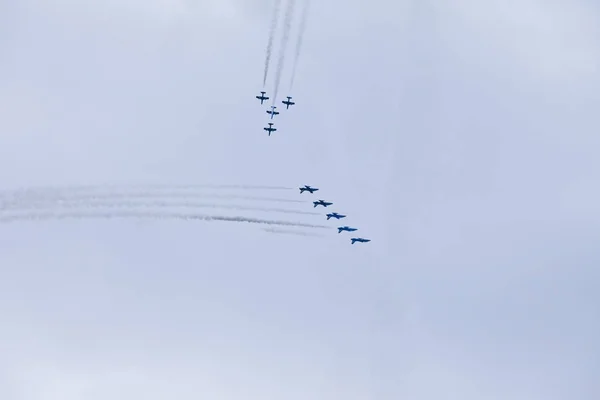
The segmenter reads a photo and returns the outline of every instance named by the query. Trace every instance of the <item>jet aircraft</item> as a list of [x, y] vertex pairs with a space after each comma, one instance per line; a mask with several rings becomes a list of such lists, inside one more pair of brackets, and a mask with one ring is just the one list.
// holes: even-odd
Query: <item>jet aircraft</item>
[[287, 96], [287, 100], [282, 101], [282, 103], [286, 105], [286, 109], [289, 109], [289, 106], [294, 105], [295, 105], [295, 102], [291, 101], [292, 97], [291, 96]]
[[362, 242], [364, 243], [372, 241], [370, 239], [360, 238], [351, 238], [351, 244], [354, 244], [356, 242]]
[[326, 202], [323, 200], [318, 200], [313, 202], [315, 209], [318, 205], [322, 205], [324, 207], [329, 207], [327, 206], [334, 204], [330, 202]]
[[338, 233], [341, 233], [342, 231], [346, 231], [350, 232], [355, 231], [358, 229], [356, 228], [352, 228], [348, 226], [341, 226], [343, 227], [338, 227]]
[[277, 115], [280, 113], [277, 111], [275, 111], [276, 106], [271, 106], [271, 110], [267, 110], [266, 113], [270, 114], [272, 116], [269, 118], [273, 119], [275, 115]]
[[307, 191], [311, 193], [311, 194], [315, 192], [313, 191], [317, 191], [320, 189], [316, 188], [312, 188], [312, 187], [308, 185], [304, 185], [304, 187], [300, 187], [299, 189], [301, 194], [302, 193], [305, 191]]
[[347, 215], [343, 215], [336, 213], [338, 212], [334, 212], [332, 213], [326, 214], [328, 221], [331, 218], [335, 218], [339, 220], [339, 219], [347, 217], [345, 216]]
[[265, 127], [263, 128], [266, 132], [267, 130], [270, 137], [271, 133], [277, 130], [276, 128], [272, 127], [273, 123], [268, 123], [269, 127]]
[[261, 105], [262, 105], [264, 101], [269, 99], [269, 97], [265, 96], [266, 92], [262, 91], [261, 90], [261, 94], [262, 95], [258, 96], [255, 97], [261, 101]]

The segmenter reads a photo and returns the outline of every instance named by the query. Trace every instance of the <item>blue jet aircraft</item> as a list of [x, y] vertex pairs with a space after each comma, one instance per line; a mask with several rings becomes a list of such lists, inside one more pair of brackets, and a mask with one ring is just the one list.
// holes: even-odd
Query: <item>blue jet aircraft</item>
[[269, 127], [265, 127], [263, 128], [266, 132], [267, 130], [269, 135], [270, 136], [272, 132], [276, 131], [277, 129], [272, 127], [273, 123], [268, 123]]
[[311, 194], [320, 189], [316, 188], [312, 188], [312, 187], [308, 185], [304, 185], [304, 187], [300, 187], [299, 189], [301, 194], [302, 193], [305, 191], [307, 191], [311, 193]]
[[327, 207], [333, 204], [334, 203], [328, 202], [323, 201], [325, 200], [318, 200], [313, 202], [315, 209], [318, 205], [322, 205], [323, 207]]
[[289, 106], [294, 105], [295, 105], [295, 102], [291, 101], [292, 97], [291, 96], [287, 96], [287, 100], [282, 101], [282, 103], [286, 105], [286, 109], [289, 109]]
[[364, 243], [372, 241], [370, 239], [360, 238], [351, 238], [351, 244], [354, 244], [356, 242], [360, 242]]
[[328, 221], [331, 218], [335, 218], [339, 220], [339, 219], [347, 217], [345, 216], [347, 215], [343, 215], [336, 213], [338, 212], [334, 212], [332, 213], [326, 214]]
[[341, 226], [343, 227], [338, 227], [338, 233], [341, 233], [342, 231], [346, 231], [350, 232], [355, 231], [358, 229], [356, 228], [352, 228], [348, 226]]
[[275, 115], [277, 115], [280, 113], [277, 111], [275, 111], [276, 106], [271, 106], [271, 110], [267, 110], [266, 113], [270, 114], [272, 116], [269, 118], [273, 119]]
[[261, 101], [261, 105], [262, 105], [264, 101], [269, 99], [269, 97], [265, 96], [266, 92], [262, 91], [261, 90], [261, 94], [262, 95], [258, 96], [255, 97]]

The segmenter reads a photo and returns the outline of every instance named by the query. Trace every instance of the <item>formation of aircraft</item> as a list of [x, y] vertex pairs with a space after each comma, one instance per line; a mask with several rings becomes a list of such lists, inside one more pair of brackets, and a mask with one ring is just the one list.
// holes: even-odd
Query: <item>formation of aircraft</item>
[[305, 191], [307, 191], [311, 193], [311, 194], [320, 189], [316, 188], [313, 188], [308, 185], [304, 185], [304, 187], [300, 187], [299, 189], [301, 194], [302, 193]]
[[[270, 119], [273, 120], [276, 115], [281, 113], [275, 109], [278, 108], [274, 105], [271, 105], [269, 110], [265, 112], [270, 115]], [[261, 101], [261, 106], [265, 101], [269, 99], [265, 91], [260, 91], [260, 95], [254, 96]], [[290, 109], [288, 108], [296, 103], [292, 101], [292, 96], [287, 96], [286, 99], [281, 102], [286, 105], [286, 109]], [[268, 131], [270, 136], [272, 132], [276, 131], [276, 128], [268, 129], [270, 128], [263, 128]], [[269, 124], [272, 125], [274, 124]]]
[[[348, 216], [335, 212], [330, 213], [326, 213], [326, 217], [328, 221], [332, 218], [339, 220]], [[309, 185], [305, 185], [300, 187], [299, 188], [301, 194], [306, 191], [312, 194], [320, 189], [313, 187]], [[338, 233], [347, 232], [353, 232], [358, 230], [358, 228], [351, 227], [346, 225], [337, 227]], [[316, 201], [313, 201], [314, 208], [320, 205], [324, 207], [327, 207], [333, 204], [332, 202], [328, 202], [320, 199]], [[352, 237], [351, 240], [351, 244], [354, 244], [358, 242], [362, 243], [366, 243], [372, 240], [360, 237]]]
[[333, 204], [334, 203], [323, 201], [325, 200], [318, 200], [313, 202], [315, 208], [320, 205], [324, 207], [327, 207]]
[[268, 127], [264, 127], [263, 129], [268, 132], [269, 136], [272, 135], [270, 134], [278, 129], [274, 128], [273, 127], [273, 123], [268, 123], [269, 126]]

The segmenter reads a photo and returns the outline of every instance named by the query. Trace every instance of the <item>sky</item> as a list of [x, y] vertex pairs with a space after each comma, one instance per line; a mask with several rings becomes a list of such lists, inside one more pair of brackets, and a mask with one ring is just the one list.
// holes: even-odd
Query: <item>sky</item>
[[[8, 400], [143, 399], [399, 399], [591, 399], [600, 396], [600, 303], [597, 241], [600, 236], [600, 115], [600, 6], [596, 1], [418, 0], [334, 0], [312, 3], [293, 91], [289, 84], [292, 56], [287, 57], [279, 96], [293, 95], [296, 105], [275, 118], [278, 130], [269, 138], [262, 129], [268, 117], [254, 97], [261, 89], [272, 0], [102, 0], [0, 0], [0, 190], [77, 185], [166, 186], [172, 198], [176, 185], [265, 185], [290, 187], [294, 190], [202, 189], [205, 194], [282, 197], [308, 202], [276, 205], [311, 212], [310, 200], [324, 198], [349, 217], [344, 221], [373, 242], [353, 245], [321, 215], [277, 215], [273, 212], [202, 209], [194, 212], [331, 225], [317, 237], [277, 234], [248, 223], [165, 219], [54, 219], [0, 223], [0, 398]], [[299, 194], [296, 187], [307, 184], [321, 188], [315, 195]], [[223, 203], [251, 206], [251, 200], [227, 199]], [[274, 65], [265, 90], [273, 92]]]

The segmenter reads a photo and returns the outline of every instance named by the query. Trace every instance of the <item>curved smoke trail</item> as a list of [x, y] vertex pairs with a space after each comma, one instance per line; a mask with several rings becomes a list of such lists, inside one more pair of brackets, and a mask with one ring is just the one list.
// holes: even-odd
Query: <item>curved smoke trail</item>
[[110, 199], [70, 199], [58, 201], [43, 201], [24, 203], [16, 203], [6, 206], [0, 208], [0, 212], [41, 210], [46, 209], [95, 209], [150, 208], [154, 207], [159, 208], [203, 208], [226, 209], [244, 211], [254, 211], [269, 212], [302, 215], [321, 215], [316, 212], [279, 208], [259, 207], [245, 206], [233, 204], [217, 204], [192, 201], [147, 200], [142, 199], [138, 200], [125, 199], [122, 201], [117, 201]]
[[272, 228], [263, 228], [263, 230], [270, 233], [281, 234], [295, 235], [299, 236], [312, 237], [322, 237], [322, 235], [309, 232], [300, 231], [284, 229]]
[[22, 221], [33, 221], [56, 220], [74, 219], [78, 220], [85, 219], [143, 219], [166, 220], [205, 221], [242, 222], [254, 224], [260, 224], [286, 226], [321, 229], [330, 229], [330, 226], [310, 224], [306, 223], [276, 220], [270, 220], [237, 216], [232, 217], [196, 214], [178, 213], [136, 212], [103, 212], [83, 213], [79, 212], [65, 213], [40, 212], [36, 213], [29, 213], [6, 215], [0, 215], [0, 224]]
[[304, 31], [305, 33], [307, 19], [310, 0], [304, 0], [304, 5], [301, 18], [296, 46], [295, 57], [292, 70], [292, 74], [290, 84], [290, 91], [292, 90], [295, 78], [296, 70], [299, 57], [303, 41]]
[[281, 79], [285, 58], [285, 54], [289, 37], [294, 10], [295, 0], [288, 0], [285, 14], [283, 32], [280, 51], [280, 54], [277, 67], [275, 85], [273, 99], [273, 106], [277, 99], [278, 91]]
[[265, 87], [269, 68], [272, 51], [273, 42], [277, 26], [278, 17], [280, 10], [281, 0], [275, 0], [274, 8], [270, 28], [268, 42], [266, 50], [266, 54], [264, 70], [263, 84], [263, 88]]
[[29, 204], [54, 204], [71, 201], [84, 201], [115, 200], [119, 199], [126, 200], [138, 198], [145, 199], [149, 199], [153, 198], [158, 199], [164, 198], [179, 199], [197, 199], [206, 198], [229, 199], [238, 199], [256, 201], [263, 201], [281, 203], [306, 203], [306, 200], [299, 200], [280, 198], [226, 194], [173, 192], [167, 191], [163, 193], [157, 192], [150, 192], [138, 191], [140, 192], [94, 193], [75, 193], [71, 194], [67, 192], [51, 193], [36, 192], [28, 195], [8, 196], [0, 200], [0, 210], [12, 208]]

